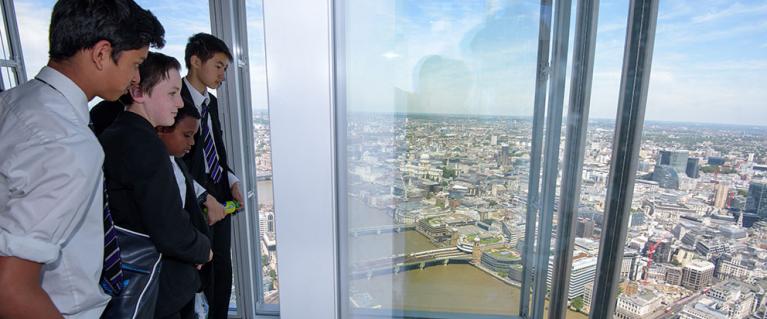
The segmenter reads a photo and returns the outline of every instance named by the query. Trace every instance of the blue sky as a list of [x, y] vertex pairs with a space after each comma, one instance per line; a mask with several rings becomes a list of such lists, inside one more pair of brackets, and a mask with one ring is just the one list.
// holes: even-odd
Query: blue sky
[[[531, 0], [417, 0], [346, 1], [344, 47], [349, 109], [364, 111], [396, 111], [516, 115], [531, 115], [532, 109], [537, 43], [539, 2]], [[652, 120], [755, 124], [767, 125], [767, 34], [767, 1], [699, 0], [662, 0], [660, 8], [646, 118]], [[627, 0], [601, 0], [590, 116], [598, 118], [615, 118], [627, 13]], [[207, 1], [142, 0], [137, 2], [155, 13], [166, 28], [168, 44], [161, 52], [183, 59], [183, 47], [190, 34], [210, 31]], [[48, 21], [53, 0], [15, 0], [28, 74], [34, 75], [46, 61]], [[255, 109], [262, 109], [267, 105], [261, 3], [247, 0], [252, 94]]]

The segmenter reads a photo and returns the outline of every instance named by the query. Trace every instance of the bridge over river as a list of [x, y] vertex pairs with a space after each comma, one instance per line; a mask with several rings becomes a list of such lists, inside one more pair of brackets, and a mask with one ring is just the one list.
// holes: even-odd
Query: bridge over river
[[391, 225], [382, 225], [367, 227], [363, 227], [350, 229], [349, 234], [356, 237], [367, 235], [379, 235], [385, 233], [400, 233], [406, 231], [415, 230], [416, 226], [413, 224], [409, 225], [405, 224], [393, 224]]
[[375, 259], [352, 263], [350, 269], [353, 279], [364, 278], [369, 278], [376, 275], [380, 275], [396, 273], [409, 270], [422, 269], [433, 266], [461, 263], [466, 264], [472, 260], [472, 255], [454, 247], [429, 250], [407, 254], [399, 254], [388, 257]]

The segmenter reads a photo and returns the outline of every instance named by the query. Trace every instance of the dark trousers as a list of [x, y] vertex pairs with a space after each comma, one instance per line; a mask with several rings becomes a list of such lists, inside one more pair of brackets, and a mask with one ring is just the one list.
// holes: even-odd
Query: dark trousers
[[210, 308], [208, 319], [226, 319], [228, 315], [229, 302], [231, 293], [232, 281], [231, 242], [231, 217], [228, 216], [212, 226], [211, 225], [213, 260], [206, 266], [212, 268], [213, 276], [212, 284], [205, 288], [205, 294], [209, 304]]
[[194, 319], [194, 312], [195, 300], [193, 297], [192, 300], [176, 313], [160, 318], [162, 319]]

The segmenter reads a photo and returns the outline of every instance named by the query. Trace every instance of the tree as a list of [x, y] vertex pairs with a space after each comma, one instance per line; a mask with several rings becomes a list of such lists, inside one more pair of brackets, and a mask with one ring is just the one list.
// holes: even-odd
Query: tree
[[266, 266], [269, 262], [268, 257], [267, 255], [262, 255], [261, 258], [262, 262], [262, 266]]
[[718, 166], [704, 166], [700, 168], [700, 171], [709, 174], [714, 173], [718, 170]]
[[571, 301], [571, 307], [580, 312], [582, 309], [584, 305], [583, 297], [581, 296], [579, 296]]
[[738, 195], [745, 197], [749, 196], [748, 195], [748, 191], [745, 189], [738, 189], [737, 191]]

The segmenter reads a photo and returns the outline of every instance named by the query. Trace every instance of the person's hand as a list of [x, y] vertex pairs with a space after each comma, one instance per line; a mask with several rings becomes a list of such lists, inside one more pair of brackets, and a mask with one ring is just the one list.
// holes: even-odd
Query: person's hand
[[216, 200], [213, 196], [208, 194], [204, 205], [207, 209], [207, 213], [208, 221], [209, 225], [212, 225], [219, 221], [225, 217], [225, 213], [224, 206]]
[[242, 194], [239, 187], [240, 183], [239, 182], [232, 184], [231, 191], [234, 200], [235, 200], [240, 204], [240, 208], [241, 210], [243, 206], [244, 208], [244, 202]]
[[[213, 253], [212, 250], [209, 250], [209, 255], [208, 262], [210, 262], [211, 261], [213, 257]], [[204, 264], [199, 264], [195, 265], [195, 267], [197, 270], [201, 270], [201, 269], [203, 265]]]

